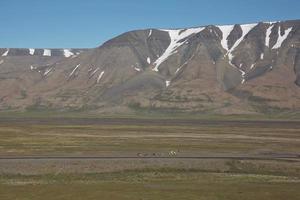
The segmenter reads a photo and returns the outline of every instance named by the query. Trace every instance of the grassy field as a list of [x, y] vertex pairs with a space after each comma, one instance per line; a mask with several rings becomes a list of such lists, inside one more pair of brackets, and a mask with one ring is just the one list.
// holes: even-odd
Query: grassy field
[[241, 126], [236, 125], [235, 127], [220, 125], [204, 125], [196, 126], [182, 125], [178, 126], [174, 125], [170, 126], [140, 125], [23, 125], [9, 125], [0, 125], [0, 155], [135, 155], [139, 153], [157, 154], [164, 155], [173, 150], [179, 153], [177, 155], [186, 155], [235, 154], [252, 154], [275, 153], [279, 154], [288, 153], [296, 153], [300, 152], [300, 136], [298, 127], [275, 127], [267, 126], [263, 127]]
[[300, 111], [289, 111], [276, 113], [254, 114], [239, 114], [225, 115], [209, 113], [192, 113], [173, 111], [174, 112], [168, 111], [163, 112], [159, 110], [146, 110], [128, 113], [111, 113], [107, 114], [103, 113], [102, 114], [84, 111], [73, 111], [67, 110], [63, 111], [57, 110], [44, 110], [40, 110], [24, 111], [4, 110], [0, 111], [0, 118], [47, 118], [45, 119], [62, 117], [63, 118], [86, 118], [84, 119], [93, 118], [115, 118], [152, 119], [191, 119], [214, 120], [247, 120], [245, 121], [254, 120], [288, 120], [286, 121], [295, 120], [300, 120]]
[[85, 199], [103, 199], [107, 200], [124, 199], [132, 200], [149, 199], [168, 199], [173, 200], [186, 199], [233, 200], [250, 200], [254, 199], [261, 200], [267, 200], [298, 199], [299, 195], [300, 179], [292, 177], [269, 175], [246, 174], [226, 173], [212, 173], [192, 171], [175, 171], [169, 169], [165, 171], [154, 170], [142, 171], [133, 171], [110, 173], [84, 174], [67, 174], [30, 176], [12, 175], [2, 176], [0, 182], [0, 199], [26, 199], [31, 200], [46, 199], [72, 199], [76, 200]]
[[47, 200], [72, 199], [107, 199], [111, 200], [120, 199], [140, 200], [145, 199], [189, 199], [202, 200], [249, 199], [264, 200], [299, 199], [300, 193], [300, 164], [299, 159], [277, 160], [253, 160], [207, 159], [203, 160], [175, 159], [160, 159], [161, 156], [170, 156], [169, 151], [175, 151], [177, 156], [256, 155], [295, 155], [300, 153], [300, 140], [299, 123], [278, 123], [258, 122], [246, 123], [242, 122], [224, 123], [216, 121], [215, 123], [179, 123], [175, 122], [165, 124], [141, 123], [132, 122], [128, 124], [120, 122], [111, 124], [107, 123], [98, 124], [87, 119], [85, 123], [58, 123], [54, 121], [39, 123], [35, 121], [23, 121], [19, 119], [17, 123], [10, 121], [0, 121], [0, 157], [9, 156], [41, 156], [135, 156], [139, 154], [156, 157], [152, 159], [117, 160], [119, 159], [95, 160], [0, 160], [0, 199], [7, 200], [23, 199], [28, 200], [43, 199]]

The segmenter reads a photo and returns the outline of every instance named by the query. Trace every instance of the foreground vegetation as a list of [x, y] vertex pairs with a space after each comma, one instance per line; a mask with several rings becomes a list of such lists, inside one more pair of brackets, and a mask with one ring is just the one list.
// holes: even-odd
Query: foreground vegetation
[[278, 200], [287, 199], [291, 200], [299, 198], [300, 179], [292, 177], [269, 175], [246, 174], [232, 173], [214, 173], [191, 171], [178, 171], [169, 169], [164, 171], [155, 170], [139, 171], [130, 171], [110, 173], [86, 174], [53, 174], [29, 176], [15, 175], [2, 176], [0, 182], [0, 198], [8, 200], [19, 199], [24, 199], [37, 200], [42, 198], [46, 200], [56, 200], [71, 199], [75, 200], [86, 199], [101, 199], [105, 200], [126, 199], [131, 200], [164, 199], [169, 200], [189, 199], [234, 200], [250, 200], [254, 199], [259, 200]]
[[[154, 124], [137, 122], [133, 121], [129, 124], [118, 123], [112, 124], [98, 124], [86, 117], [84, 123], [67, 123], [49, 119], [49, 123], [41, 123], [37, 120], [27, 121], [18, 120], [0, 121], [0, 157], [11, 156], [112, 156], [136, 156], [141, 153], [146, 156], [155, 156], [151, 159], [86, 159], [73, 159], [18, 160], [0, 159], [0, 200], [40, 200], [61, 200], [70, 199], [75, 200], [88, 199], [115, 200], [119, 199], [138, 200], [158, 199], [183, 200], [241, 200], [267, 200], [298, 199], [300, 195], [300, 168], [299, 159], [249, 160], [215, 159], [176, 159], [176, 156], [209, 156], [222, 155], [226, 156], [243, 155], [297, 155], [300, 151], [300, 139], [299, 126], [297, 122], [283, 124], [259, 122], [246, 123], [237, 121], [232, 123], [224, 123], [217, 121], [210, 123], [193, 122], [189, 123]], [[176, 151], [175, 159], [161, 159], [160, 156], [168, 156], [170, 151]]]

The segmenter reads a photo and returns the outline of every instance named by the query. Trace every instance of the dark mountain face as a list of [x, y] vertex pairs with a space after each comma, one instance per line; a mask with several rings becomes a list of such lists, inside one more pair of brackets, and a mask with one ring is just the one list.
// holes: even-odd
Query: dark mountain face
[[167, 109], [208, 113], [234, 114], [241, 113], [296, 112], [300, 110], [300, 20], [292, 21], [249, 24], [242, 25], [210, 26], [196, 28], [168, 30], [149, 29], [129, 32], [116, 37], [97, 48], [87, 50], [77, 49], [68, 50], [64, 49], [0, 49], [0, 109], [7, 109], [80, 109], [93, 112], [129, 112], [136, 109]]

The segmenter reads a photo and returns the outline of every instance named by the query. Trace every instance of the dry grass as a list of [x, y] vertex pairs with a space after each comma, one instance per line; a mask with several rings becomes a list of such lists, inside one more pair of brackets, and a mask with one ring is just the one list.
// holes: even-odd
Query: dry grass
[[126, 199], [134, 200], [147, 199], [168, 199], [172, 200], [187, 199], [204, 199], [221, 200], [225, 199], [236, 200], [234, 199], [280, 200], [284, 199], [295, 200], [299, 197], [300, 193], [299, 189], [300, 185], [300, 179], [282, 176], [242, 174], [209, 173], [190, 171], [192, 172], [174, 171], [170, 170], [164, 172], [152, 170], [154, 171], [132, 171], [113, 173], [76, 175], [72, 174], [49, 175], [39, 176], [8, 176], [1, 179], [0, 198], [5, 200], [16, 199], [28, 199], [33, 200], [42, 198], [46, 200], [81, 199], [101, 199], [105, 200]]
[[240, 127], [206, 126], [164, 126], [106, 125], [99, 126], [95, 125], [83, 125], [79, 126], [59, 125], [17, 125], [0, 125], [0, 154], [3, 155], [66, 155], [70, 154], [89, 155], [135, 155], [139, 152], [152, 153], [166, 153], [171, 150], [179, 151], [181, 155], [192, 154], [214, 154], [219, 153], [236, 154], [240, 153], [245, 154], [270, 153], [296, 153], [300, 152], [300, 136], [299, 129], [291, 127], [290, 128], [250, 127], [244, 126]]
[[[140, 160], [131, 161], [123, 160], [93, 160], [85, 161], [81, 160], [41, 161], [0, 161], [0, 200], [35, 200], [42, 199], [61, 200], [70, 199], [75, 200], [88, 199], [115, 200], [120, 199], [137, 200], [160, 199], [169, 200], [185, 199], [192, 200], [241, 200], [280, 200], [284, 199], [295, 200], [300, 198], [300, 162], [285, 161], [225, 160], [167, 160], [151, 159], [146, 161]], [[256, 126], [188, 125], [159, 126], [153, 125], [57, 125], [46, 124], [42, 125], [2, 124], [0, 128], [0, 156], [19, 155], [92, 155], [102, 156], [115, 155], [135, 155], [140, 152], [145, 153], [158, 153], [162, 156], [172, 150], [178, 151], [178, 155], [232, 155], [241, 154], [245, 155], [295, 153], [300, 153], [300, 133], [297, 127], [286, 127]]]

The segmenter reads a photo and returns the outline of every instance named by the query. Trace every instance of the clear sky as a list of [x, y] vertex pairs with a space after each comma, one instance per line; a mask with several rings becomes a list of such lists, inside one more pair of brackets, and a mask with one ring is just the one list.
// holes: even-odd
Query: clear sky
[[212, 24], [228, 24], [295, 19], [300, 19], [300, 0], [0, 0], [0, 47], [11, 47], [56, 48], [61, 47], [68, 48], [77, 47], [82, 48], [95, 47], [107, 40], [124, 32], [136, 29], [155, 28], [172, 28], [191, 27]]

